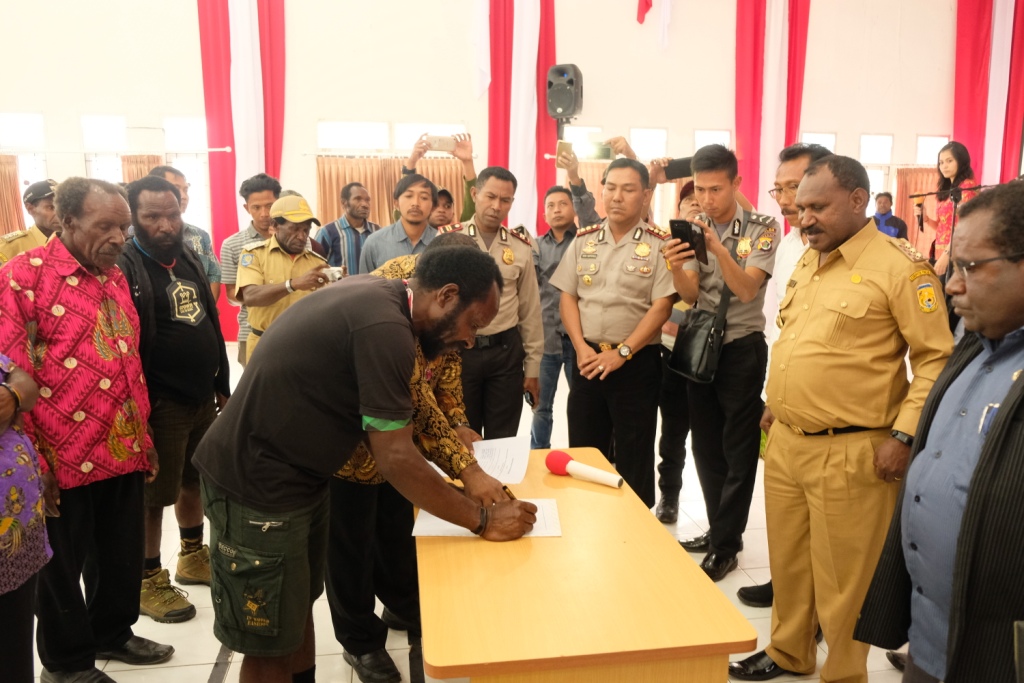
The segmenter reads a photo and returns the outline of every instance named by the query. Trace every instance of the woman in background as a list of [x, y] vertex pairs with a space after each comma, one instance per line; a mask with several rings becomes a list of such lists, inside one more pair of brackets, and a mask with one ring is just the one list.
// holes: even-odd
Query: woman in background
[[29, 375], [15, 366], [6, 356], [0, 353], [0, 613], [3, 617], [5, 638], [0, 650], [0, 678], [11, 683], [31, 683], [35, 680], [33, 670], [33, 619], [35, 600], [36, 575], [52, 555], [47, 539], [44, 512], [44, 502], [39, 465], [34, 447], [21, 428], [21, 413], [32, 409], [39, 394], [38, 386]]
[[964, 145], [955, 141], [951, 141], [939, 150], [937, 169], [939, 173], [936, 218], [926, 214], [920, 205], [915, 207], [916, 215], [924, 217], [924, 222], [935, 229], [934, 255], [935, 269], [940, 276], [946, 272], [948, 261], [948, 251], [954, 224], [954, 190], [961, 190], [958, 206], [972, 198], [977, 194], [967, 188], [977, 187], [969, 153]]

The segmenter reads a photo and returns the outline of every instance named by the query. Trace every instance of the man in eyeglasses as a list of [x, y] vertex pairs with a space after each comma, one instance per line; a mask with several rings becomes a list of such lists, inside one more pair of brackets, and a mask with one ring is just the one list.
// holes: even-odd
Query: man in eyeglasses
[[904, 681], [936, 682], [1020, 680], [1022, 671], [1014, 656], [1024, 645], [1021, 623], [1024, 619], [1024, 525], [1024, 379], [1024, 183], [1009, 183], [982, 193], [961, 208], [952, 244], [951, 272], [946, 287], [956, 313], [961, 316], [967, 330], [925, 402], [905, 486], [856, 629], [856, 638], [884, 647], [897, 647], [910, 640]]
[[[790, 278], [778, 315], [781, 326], [768, 373], [767, 408], [760, 424], [768, 433], [765, 456], [765, 500], [770, 565], [774, 588], [772, 640], [766, 649], [729, 666], [729, 676], [739, 680], [767, 680], [786, 673], [811, 674], [816, 665], [813, 610], [817, 613], [828, 649], [821, 680], [866, 683], [868, 644], [853, 641], [854, 626], [888, 529], [925, 399], [953, 347], [938, 279], [925, 258], [906, 242], [886, 236], [864, 215], [870, 197], [867, 170], [853, 158], [829, 155], [808, 166], [796, 194], [799, 223], [809, 246]], [[905, 359], [909, 352], [913, 380], [909, 382]]]

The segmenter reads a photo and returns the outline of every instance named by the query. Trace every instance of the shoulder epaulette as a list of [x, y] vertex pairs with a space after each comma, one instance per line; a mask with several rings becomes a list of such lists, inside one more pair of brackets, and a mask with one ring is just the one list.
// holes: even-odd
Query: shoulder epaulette
[[662, 228], [648, 224], [645, 224], [645, 231], [658, 239], [663, 240], [669, 239], [671, 236], [670, 232]]
[[270, 241], [268, 240], [257, 243], [251, 243], [246, 246], [243, 246], [242, 251], [244, 252], [248, 251], [249, 252], [254, 251], [260, 249], [266, 248]]
[[602, 224], [598, 223], [581, 229], [577, 231], [577, 236], [586, 235], [598, 231], [601, 227]]
[[19, 230], [14, 232], [3, 235], [1, 239], [5, 242], [9, 243], [27, 235], [27, 231], [23, 230]]
[[311, 249], [306, 251], [308, 251], [308, 252], [326, 263], [327, 263], [327, 259], [325, 257]]
[[922, 262], [928, 260], [926, 256], [917, 250], [905, 239], [888, 238], [889, 243], [897, 249], [912, 262]]
[[520, 225], [509, 230], [509, 233], [522, 241], [527, 245], [532, 247], [532, 242], [529, 235], [526, 230], [524, 226]]
[[464, 228], [461, 223], [456, 223], [454, 224], [447, 225], [439, 228], [439, 233], [446, 233], [456, 231], [460, 231]]
[[761, 224], [767, 226], [769, 226], [776, 221], [772, 216], [768, 215], [761, 214], [753, 212], [750, 212], [750, 220]]

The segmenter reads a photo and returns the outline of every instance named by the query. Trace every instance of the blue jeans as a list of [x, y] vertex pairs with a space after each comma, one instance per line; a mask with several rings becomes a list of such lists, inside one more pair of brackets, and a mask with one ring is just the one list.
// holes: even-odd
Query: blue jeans
[[563, 370], [568, 383], [571, 388], [576, 370], [576, 357], [574, 347], [567, 335], [560, 335], [562, 349], [561, 353], [546, 353], [542, 356], [539, 379], [540, 389], [539, 402], [534, 411], [531, 432], [531, 449], [549, 448], [553, 423], [553, 405], [558, 382], [559, 369]]

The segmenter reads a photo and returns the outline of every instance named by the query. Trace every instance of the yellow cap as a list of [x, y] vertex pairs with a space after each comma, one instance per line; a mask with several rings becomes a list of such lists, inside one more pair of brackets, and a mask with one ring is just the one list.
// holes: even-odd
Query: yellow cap
[[307, 201], [302, 197], [298, 195], [283, 196], [275, 201], [271, 208], [270, 214], [272, 218], [276, 218], [281, 217], [293, 223], [302, 223], [312, 220], [317, 226], [322, 225], [313, 214]]

